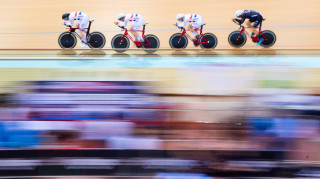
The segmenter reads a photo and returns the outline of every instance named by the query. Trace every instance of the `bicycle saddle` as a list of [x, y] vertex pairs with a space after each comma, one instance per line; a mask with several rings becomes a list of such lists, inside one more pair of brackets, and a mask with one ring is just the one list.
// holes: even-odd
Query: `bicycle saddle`
[[91, 19], [88, 21], [93, 22], [94, 22], [94, 19]]

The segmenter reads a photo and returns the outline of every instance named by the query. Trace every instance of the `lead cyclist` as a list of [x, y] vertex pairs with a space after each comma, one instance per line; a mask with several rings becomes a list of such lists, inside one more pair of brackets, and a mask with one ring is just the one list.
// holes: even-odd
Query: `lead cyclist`
[[251, 27], [253, 40], [255, 43], [256, 41], [258, 46], [259, 45], [263, 42], [263, 38], [261, 34], [257, 31], [258, 26], [261, 27], [261, 22], [262, 24], [263, 19], [262, 15], [258, 12], [253, 10], [237, 10], [235, 14], [236, 18], [232, 18], [232, 22], [233, 21], [241, 25], [241, 24], [246, 23], [244, 24], [248, 27]]

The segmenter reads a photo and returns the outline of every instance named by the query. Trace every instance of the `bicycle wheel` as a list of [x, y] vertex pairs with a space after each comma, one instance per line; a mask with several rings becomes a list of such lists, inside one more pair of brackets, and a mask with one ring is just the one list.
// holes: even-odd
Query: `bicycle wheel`
[[69, 32], [65, 32], [61, 34], [58, 39], [59, 46], [64, 49], [71, 49], [75, 47], [77, 43], [77, 39], [76, 39], [75, 35]]
[[88, 39], [88, 46], [93, 49], [100, 49], [104, 47], [105, 45], [105, 41], [106, 43], [105, 37], [102, 33], [98, 32], [93, 32], [89, 34]]
[[169, 42], [169, 43], [171, 47], [171, 48], [176, 49], [182, 49], [186, 48], [188, 44], [188, 40], [186, 36], [184, 34], [181, 38], [181, 33], [178, 33], [174, 34], [170, 37]]
[[275, 33], [269, 30], [264, 30], [266, 31], [262, 31], [262, 35], [263, 33], [265, 37], [266, 37], [260, 45], [263, 47], [267, 48], [270, 47], [275, 44], [276, 40], [276, 36]]
[[[158, 49], [160, 45], [160, 41], [159, 40], [155, 35], [149, 34], [147, 35], [145, 36], [147, 37], [145, 37], [148, 42], [150, 43], [149, 45], [145, 45], [144, 48], [147, 49]], [[146, 52], [151, 53], [155, 52], [157, 50], [145, 50]], [[146, 41], [145, 43], [147, 43]]]
[[[124, 39], [123, 36], [123, 34], [118, 34], [114, 36], [111, 42], [111, 45], [113, 49], [128, 49], [130, 45], [130, 41], [129, 40], [125, 35]], [[126, 50], [115, 50], [115, 51], [119, 52], [123, 52]], [[122, 37], [123, 38], [123, 40], [121, 43]]]
[[228, 40], [229, 44], [234, 47], [237, 48], [241, 47], [246, 43], [247, 39], [247, 36], [246, 38], [245, 34], [242, 33], [240, 37], [239, 38], [240, 32], [241, 31], [234, 31], [229, 35]]
[[[210, 33], [206, 33], [202, 35], [199, 40], [200, 44], [200, 47], [204, 49], [212, 49], [216, 47], [218, 42], [217, 38], [214, 34]], [[207, 43], [200, 43], [202, 42], [206, 42], [207, 40]]]

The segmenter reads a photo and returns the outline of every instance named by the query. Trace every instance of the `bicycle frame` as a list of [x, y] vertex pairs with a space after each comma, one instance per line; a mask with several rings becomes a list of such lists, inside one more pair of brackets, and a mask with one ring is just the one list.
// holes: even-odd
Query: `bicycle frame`
[[[250, 28], [252, 27], [245, 27], [240, 25], [240, 30], [241, 28], [238, 38], [238, 40], [243, 32], [249, 37], [253, 40], [254, 40], [252, 35], [248, 33], [245, 29]], [[263, 37], [265, 41], [267, 39], [263, 33], [261, 31], [261, 25], [259, 28], [259, 35], [260, 33]]]
[[[74, 28], [70, 27], [68, 31], [70, 32], [69, 35], [72, 33], [75, 34], [79, 39], [83, 38], [76, 32], [75, 31], [76, 29], [80, 29], [78, 28]], [[86, 39], [90, 33], [90, 30], [92, 21], [89, 21], [89, 25], [88, 28], [84, 28], [87, 30], [86, 35]]]
[[182, 31], [181, 36], [178, 42], [179, 43], [183, 36], [184, 35], [188, 36], [186, 37], [188, 38], [192, 41], [196, 43], [197, 44], [201, 44], [208, 43], [208, 41], [203, 35], [203, 26], [201, 26], [200, 31], [200, 37], [204, 37], [202, 38], [206, 41], [202, 42], [197, 41], [199, 40], [194, 41], [190, 35], [188, 34], [186, 29], [185, 28], [181, 28]]
[[[135, 41], [131, 35], [129, 33], [127, 29], [128, 28], [124, 28], [120, 27], [125, 30], [125, 31], [122, 38], [120, 42], [120, 44], [122, 43], [125, 36], [126, 36], [134, 43], [136, 44], [134, 45], [142, 45], [141, 42], [139, 41]], [[145, 40], [145, 43], [143, 45], [150, 45], [150, 43], [146, 37], [145, 34], [145, 25], [143, 25], [143, 30], [138, 30], [135, 32], [142, 32], [142, 36]]]

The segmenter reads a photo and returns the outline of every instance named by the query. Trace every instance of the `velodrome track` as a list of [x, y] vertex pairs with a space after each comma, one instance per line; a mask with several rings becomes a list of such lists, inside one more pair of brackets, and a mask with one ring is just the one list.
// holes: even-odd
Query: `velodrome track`
[[[101, 31], [106, 37], [106, 44], [105, 49], [111, 49], [110, 43], [113, 36], [123, 32], [117, 27], [113, 23], [116, 19], [117, 14], [121, 12], [128, 13], [135, 12], [141, 14], [148, 23], [146, 29], [146, 33], [151, 33], [157, 35], [160, 40], [160, 48], [165, 49], [169, 48], [168, 40], [173, 33], [180, 31], [171, 24], [175, 22], [176, 13], [195, 13], [203, 16], [207, 25], [204, 27], [204, 31], [214, 33], [218, 39], [218, 44], [216, 49], [232, 49], [228, 43], [227, 39], [229, 34], [239, 28], [230, 20], [234, 13], [238, 9], [251, 9], [258, 10], [267, 20], [263, 22], [263, 29], [273, 30], [277, 36], [277, 43], [271, 48], [276, 49], [320, 49], [320, 38], [319, 34], [320, 28], [320, 15], [318, 8], [320, 4], [319, 0], [270, 0], [266, 1], [248, 0], [229, 0], [225, 1], [217, 0], [200, 0], [196, 1], [188, 0], [161, 0], [157, 1], [139, 0], [132, 1], [128, 0], [115, 1], [111, 0], [74, 0], [64, 1], [48, 0], [44, 1], [36, 0], [27, 1], [23, 0], [13, 0], [9, 1], [1, 2], [0, 13], [1, 17], [0, 40], [0, 49], [37, 49], [41, 48], [50, 49], [60, 49], [57, 41], [59, 34], [65, 31], [65, 27], [61, 25], [61, 13], [79, 10], [87, 13], [89, 17], [96, 20], [92, 26], [92, 31]], [[249, 41], [248, 41], [243, 49], [262, 49]], [[195, 49], [190, 42], [187, 49]]]
[[[266, 1], [248, 0], [230, 0], [226, 1], [216, 0], [201, 0], [197, 1], [185, 0], [162, 0], [158, 1], [138, 0], [133, 1], [127, 0], [118, 1], [106, 0], [74, 0], [64, 1], [48, 0], [44, 1], [36, 0], [29, 1], [20, 0], [1, 2], [0, 13], [2, 17], [0, 32], [0, 67], [1, 79], [9, 81], [13, 76], [15, 80], [24, 80], [23, 73], [9, 74], [11, 68], [31, 68], [35, 69], [54, 68], [94, 68], [188, 68], [214, 65], [243, 66], [255, 66], [263, 68], [269, 66], [285, 68], [289, 67], [300, 68], [320, 68], [320, 25], [319, 0], [270, 0]], [[126, 53], [117, 53], [111, 49], [110, 43], [113, 36], [123, 32], [113, 24], [119, 12], [129, 13], [134, 12], [142, 14], [148, 23], [146, 33], [156, 34], [160, 40], [160, 49], [152, 55], [132, 46]], [[106, 46], [100, 50], [92, 50], [88, 48], [82, 48], [78, 45], [74, 50], [62, 50], [57, 43], [58, 35], [66, 30], [61, 24], [61, 13], [77, 10], [84, 11], [95, 20], [92, 27], [92, 31], [101, 31], [106, 37]], [[227, 39], [230, 32], [237, 30], [237, 26], [230, 21], [237, 9], [254, 9], [259, 11], [267, 20], [263, 22], [263, 28], [273, 30], [277, 36], [277, 43], [271, 48], [265, 49], [249, 41], [240, 49], [235, 49], [230, 46]], [[218, 37], [218, 46], [212, 50], [204, 50], [194, 47], [190, 42], [186, 50], [173, 50], [169, 48], [168, 40], [173, 33], [180, 32], [173, 25], [177, 13], [197, 13], [203, 16], [207, 24], [204, 28], [205, 32], [212, 32]]]

